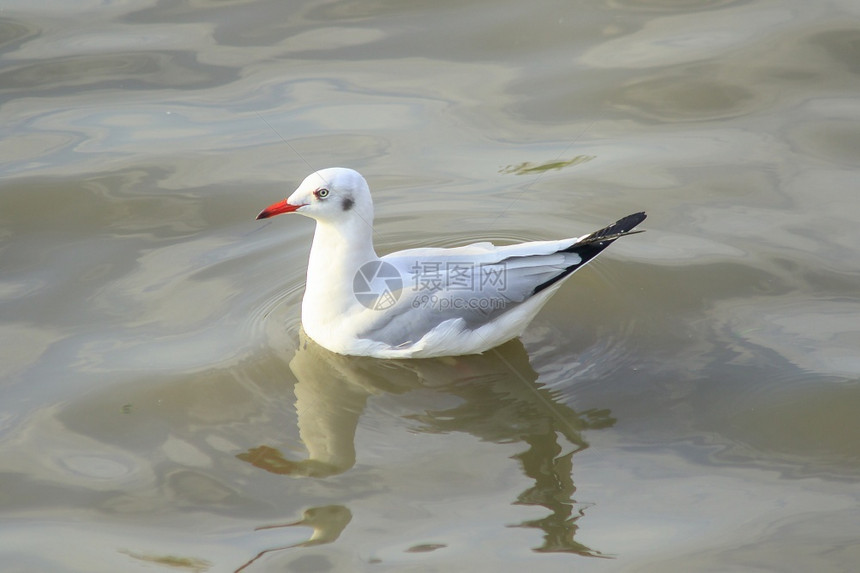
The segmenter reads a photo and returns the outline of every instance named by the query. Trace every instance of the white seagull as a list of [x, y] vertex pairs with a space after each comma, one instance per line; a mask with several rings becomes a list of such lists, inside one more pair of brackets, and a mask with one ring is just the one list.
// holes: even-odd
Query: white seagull
[[305, 292], [302, 303], [302, 325], [307, 335], [325, 348], [339, 354], [392, 358], [414, 358], [478, 354], [518, 336], [565, 280], [621, 236], [638, 232], [631, 230], [646, 218], [645, 212], [630, 215], [602, 229], [582, 237], [499, 246], [486, 242], [453, 248], [424, 248], [403, 250], [380, 257], [375, 252], [372, 239], [374, 210], [368, 184], [358, 172], [345, 168], [328, 168], [311, 173], [289, 197], [264, 209], [256, 219], [294, 212], [317, 220], [309, 259]]

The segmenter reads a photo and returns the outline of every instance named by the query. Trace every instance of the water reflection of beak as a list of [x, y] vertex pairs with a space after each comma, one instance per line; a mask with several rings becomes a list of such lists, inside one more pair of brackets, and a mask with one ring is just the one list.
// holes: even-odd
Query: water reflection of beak
[[302, 520], [285, 524], [262, 526], [254, 530], [264, 530], [285, 527], [304, 526], [313, 528], [313, 533], [307, 541], [289, 546], [293, 547], [299, 547], [317, 545], [329, 543], [337, 539], [352, 519], [352, 512], [343, 505], [331, 505], [311, 508], [304, 511]]

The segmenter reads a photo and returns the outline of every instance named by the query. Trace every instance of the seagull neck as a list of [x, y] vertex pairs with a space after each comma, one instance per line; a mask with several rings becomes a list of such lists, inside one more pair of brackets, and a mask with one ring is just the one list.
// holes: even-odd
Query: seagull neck
[[372, 228], [363, 221], [350, 221], [345, 224], [334, 225], [329, 223], [318, 221], [316, 227], [310, 255], [309, 276], [313, 272], [329, 273], [333, 269], [342, 269], [349, 272], [349, 279], [362, 264], [379, 259], [373, 247], [372, 234]]

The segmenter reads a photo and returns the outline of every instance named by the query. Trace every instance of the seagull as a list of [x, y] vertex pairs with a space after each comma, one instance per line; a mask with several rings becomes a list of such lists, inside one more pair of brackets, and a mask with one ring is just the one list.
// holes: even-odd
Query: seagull
[[387, 358], [418, 358], [479, 354], [521, 335], [528, 324], [564, 281], [621, 236], [642, 232], [632, 230], [647, 217], [644, 212], [631, 214], [602, 229], [581, 237], [498, 246], [485, 242], [452, 248], [421, 248], [402, 250], [378, 257], [373, 244], [373, 205], [369, 187], [363, 176], [353, 169], [335, 167], [312, 172], [287, 199], [274, 203], [258, 214], [257, 220], [287, 213], [297, 213], [317, 220], [309, 258], [301, 321], [306, 334], [323, 347], [338, 354]]

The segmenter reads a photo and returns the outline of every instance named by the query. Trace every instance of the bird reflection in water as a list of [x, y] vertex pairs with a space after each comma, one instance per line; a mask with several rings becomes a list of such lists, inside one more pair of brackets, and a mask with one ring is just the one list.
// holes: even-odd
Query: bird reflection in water
[[[435, 433], [466, 432], [483, 440], [498, 443], [523, 443], [527, 448], [516, 456], [525, 475], [534, 480], [534, 485], [519, 495], [514, 504], [545, 507], [550, 513], [546, 517], [511, 525], [542, 530], [545, 538], [536, 552], [564, 552], [596, 557], [605, 556], [576, 541], [575, 537], [584, 509], [573, 498], [575, 487], [572, 477], [572, 455], [588, 446], [582, 436], [583, 430], [610, 427], [615, 421], [607, 410], [575, 411], [557, 400], [554, 392], [537, 382], [538, 377], [521, 342], [517, 339], [481, 355], [415, 360], [386, 360], [338, 355], [330, 352], [303, 336], [300, 346], [289, 365], [297, 380], [295, 387], [297, 421], [301, 438], [309, 454], [305, 460], [289, 460], [275, 447], [262, 445], [239, 454], [238, 458], [271, 473], [295, 476], [324, 477], [347, 472], [356, 462], [354, 439], [358, 422], [368, 397], [384, 393], [398, 394], [421, 388], [435, 390], [457, 396], [461, 401], [457, 406], [440, 411], [427, 411], [406, 416], [422, 425], [419, 430]], [[312, 539], [300, 545], [333, 542], [350, 521], [351, 513], [343, 505], [306, 509], [304, 520], [284, 526], [306, 525], [314, 528]], [[569, 444], [558, 443], [561, 435]]]

